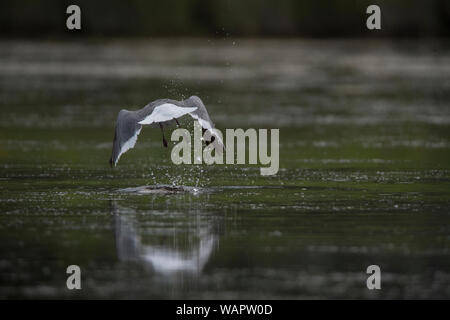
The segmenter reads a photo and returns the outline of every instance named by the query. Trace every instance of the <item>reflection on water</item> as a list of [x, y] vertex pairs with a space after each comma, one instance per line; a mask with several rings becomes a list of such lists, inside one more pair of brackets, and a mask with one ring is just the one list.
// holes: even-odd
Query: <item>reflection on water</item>
[[193, 223], [191, 222], [186, 225], [179, 224], [170, 228], [161, 227], [153, 228], [146, 228], [145, 233], [152, 241], [144, 241], [139, 231], [139, 223], [136, 218], [136, 213], [129, 209], [121, 208], [116, 202], [112, 202], [112, 207], [115, 223], [115, 235], [117, 254], [118, 258], [122, 261], [136, 261], [145, 264], [149, 269], [159, 273], [167, 274], [178, 272], [200, 273], [204, 267], [218, 242], [218, 238], [213, 231], [214, 226], [207, 221], [202, 221], [200, 216], [193, 217]]

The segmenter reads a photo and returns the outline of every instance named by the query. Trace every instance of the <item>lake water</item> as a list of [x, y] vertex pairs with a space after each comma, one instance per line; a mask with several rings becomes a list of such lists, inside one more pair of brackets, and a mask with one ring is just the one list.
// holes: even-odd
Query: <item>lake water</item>
[[[151, 40], [129, 40], [64, 42], [40, 41], [1, 41], [0, 51], [0, 298], [275, 298], [450, 298], [450, 45], [435, 41], [328, 41], [215, 39], [211, 40]], [[182, 99], [194, 94], [202, 97], [217, 128], [280, 128], [280, 171], [273, 177], [260, 176], [259, 165], [174, 165], [170, 160], [170, 148], [163, 148], [159, 129], [144, 128], [135, 149], [123, 155], [115, 170], [108, 165], [117, 113], [121, 108], [137, 109], [158, 98]], [[82, 269], [82, 291], [66, 289], [66, 267], [75, 264]], [[368, 290], [366, 268], [373, 264], [380, 265], [382, 290]], [[187, 118], [182, 126], [193, 128]]]

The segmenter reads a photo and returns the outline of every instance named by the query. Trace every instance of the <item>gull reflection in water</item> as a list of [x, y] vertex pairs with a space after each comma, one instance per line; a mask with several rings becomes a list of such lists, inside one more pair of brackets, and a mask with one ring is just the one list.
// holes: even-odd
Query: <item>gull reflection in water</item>
[[119, 260], [124, 261], [134, 261], [141, 262], [155, 272], [169, 274], [180, 272], [197, 273], [201, 272], [209, 259], [214, 249], [218, 244], [218, 237], [213, 233], [214, 224], [201, 214], [190, 214], [186, 213], [170, 214], [166, 212], [153, 212], [146, 215], [137, 215], [135, 210], [127, 208], [121, 208], [114, 204], [113, 209], [115, 224], [116, 249]]

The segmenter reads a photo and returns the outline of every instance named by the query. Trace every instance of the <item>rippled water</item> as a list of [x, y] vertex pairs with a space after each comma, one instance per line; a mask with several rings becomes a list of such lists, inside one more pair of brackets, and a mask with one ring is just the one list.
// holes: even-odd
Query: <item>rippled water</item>
[[[56, 42], [2, 41], [0, 50], [0, 298], [295, 298], [450, 298], [450, 53], [448, 43], [439, 42], [240, 40], [171, 40]], [[136, 148], [123, 155], [116, 170], [108, 167], [115, 117], [121, 108], [136, 109], [159, 97], [183, 99], [193, 94], [201, 96], [218, 128], [280, 128], [280, 171], [273, 177], [261, 177], [258, 165], [174, 166], [170, 160], [170, 149], [163, 149], [159, 130], [143, 129]], [[66, 290], [66, 268], [73, 263], [82, 268], [82, 291]], [[375, 263], [382, 269], [382, 290], [372, 292], [366, 288], [366, 268]]]

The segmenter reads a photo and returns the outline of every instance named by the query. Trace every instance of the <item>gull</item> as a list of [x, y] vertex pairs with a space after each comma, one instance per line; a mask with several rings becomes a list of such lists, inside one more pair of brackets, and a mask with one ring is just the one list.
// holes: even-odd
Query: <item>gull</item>
[[115, 134], [113, 142], [112, 153], [109, 162], [112, 168], [116, 166], [122, 154], [134, 147], [143, 125], [149, 125], [153, 127], [159, 127], [162, 133], [163, 145], [167, 148], [167, 142], [164, 135], [164, 128], [174, 124], [180, 127], [178, 119], [188, 113], [193, 119], [197, 120], [202, 128], [203, 134], [208, 130], [211, 135], [210, 141], [205, 144], [215, 143], [216, 150], [223, 150], [223, 143], [220, 136], [215, 131], [213, 122], [211, 120], [205, 106], [200, 98], [196, 96], [192, 96], [187, 99], [180, 101], [169, 99], [159, 99], [151, 102], [141, 109], [135, 111], [121, 110], [118, 115], [115, 128]]

